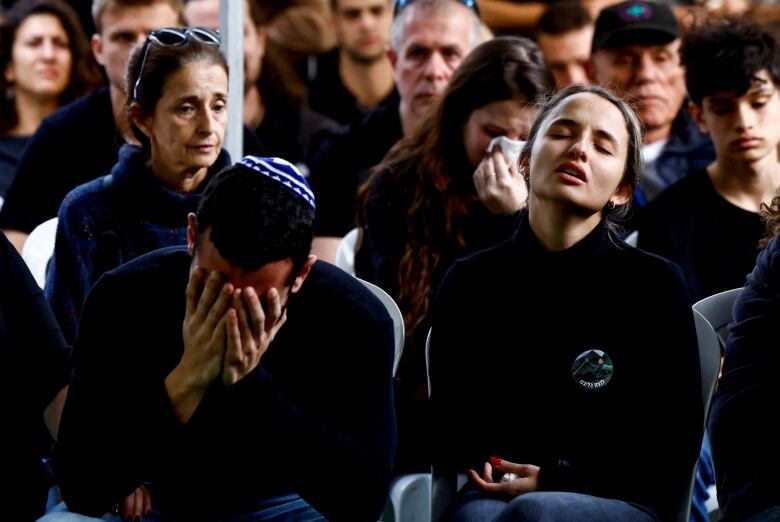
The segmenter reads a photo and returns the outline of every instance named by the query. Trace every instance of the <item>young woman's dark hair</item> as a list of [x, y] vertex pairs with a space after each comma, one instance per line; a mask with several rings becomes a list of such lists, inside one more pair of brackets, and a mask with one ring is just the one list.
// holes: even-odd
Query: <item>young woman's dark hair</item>
[[[227, 62], [218, 45], [188, 34], [183, 42], [173, 45], [165, 45], [155, 42], [150, 36], [143, 45], [136, 47], [129, 58], [125, 81], [128, 98], [127, 105], [128, 116], [134, 135], [141, 143], [145, 151], [149, 151], [149, 140], [133, 123], [133, 115], [152, 114], [159, 99], [163, 96], [163, 88], [169, 76], [187, 64], [201, 62], [218, 65], [228, 73]], [[175, 31], [184, 31], [181, 29], [171, 29]]]
[[[61, 0], [21, 0], [13, 5], [5, 14], [0, 22], [0, 71], [5, 71], [11, 61], [14, 43], [18, 29], [28, 17], [39, 14], [53, 15], [59, 20], [68, 37], [72, 62], [69, 84], [59, 97], [59, 104], [63, 105], [99, 87], [102, 83], [102, 78], [97, 64], [94, 59], [89, 43], [82, 29], [77, 16], [71, 7]], [[0, 74], [0, 95], [4, 101], [0, 105], [0, 135], [17, 126], [18, 117], [13, 99], [13, 85], [7, 81], [4, 74]]]
[[[472, 112], [494, 102], [514, 100], [531, 104], [555, 85], [539, 49], [531, 40], [517, 37], [500, 37], [477, 46], [463, 61], [453, 75], [447, 88], [431, 113], [410, 136], [399, 141], [359, 190], [357, 208], [365, 210], [373, 180], [387, 170], [407, 195], [410, 204], [406, 213], [407, 243], [398, 274], [400, 292], [397, 298], [405, 319], [407, 339], [415, 336], [417, 330], [427, 320], [433, 286], [433, 275], [442, 261], [442, 252], [465, 252], [466, 246], [462, 226], [474, 206], [479, 203], [472, 181], [474, 166], [470, 165], [464, 148], [463, 129]], [[358, 211], [358, 222], [365, 226], [364, 211]]]
[[780, 53], [775, 39], [770, 33], [754, 22], [741, 19], [726, 18], [713, 21], [693, 29], [685, 36], [680, 50], [682, 63], [686, 70], [686, 82], [688, 93], [693, 102], [700, 105], [705, 97], [717, 92], [734, 91], [741, 96], [748, 90], [755, 78], [755, 74], [765, 69], [775, 85], [780, 85]]

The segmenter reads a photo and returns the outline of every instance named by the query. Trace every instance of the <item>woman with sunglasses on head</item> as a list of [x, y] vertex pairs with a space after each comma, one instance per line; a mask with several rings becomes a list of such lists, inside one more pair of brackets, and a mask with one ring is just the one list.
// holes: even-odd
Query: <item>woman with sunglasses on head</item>
[[209, 29], [193, 28], [188, 30], [164, 29], [152, 32], [144, 44], [133, 51], [127, 68], [128, 117], [139, 145], [125, 145], [120, 149], [119, 160], [108, 175], [77, 187], [65, 199], [60, 207], [55, 251], [47, 278], [45, 292], [66, 337], [72, 344], [75, 340], [82, 303], [88, 291], [101, 274], [139, 255], [162, 247], [186, 243], [187, 214], [195, 211], [202, 190], [212, 175], [229, 164], [229, 157], [222, 147], [227, 119], [228, 66], [219, 48], [219, 36]]
[[429, 304], [445, 271], [455, 259], [509, 237], [517, 226], [518, 210], [525, 204], [526, 190], [516, 164], [509, 161], [499, 147], [487, 152], [491, 140], [500, 136], [516, 141], [525, 139], [535, 113], [533, 102], [552, 87], [553, 81], [536, 44], [524, 38], [501, 37], [477, 46], [458, 67], [440, 101], [411, 136], [399, 142], [389, 153], [362, 188], [359, 197], [360, 221], [365, 234], [356, 261], [357, 275], [382, 287], [398, 302], [404, 317], [407, 335], [400, 367], [396, 376], [397, 384], [396, 396], [399, 428], [399, 443], [396, 471], [402, 473], [430, 469], [430, 457], [426, 442], [428, 412], [425, 385], [424, 343], [429, 324]]
[[579, 521], [584, 520], [645, 522], [676, 519], [687, 497], [703, 431], [703, 413], [696, 337], [685, 285], [677, 265], [625, 245], [615, 232], [615, 219], [625, 214], [641, 170], [641, 128], [635, 113], [618, 96], [598, 86], [569, 86], [548, 101], [540, 111], [519, 159], [529, 183], [528, 208], [513, 239], [454, 263], [444, 279], [434, 306], [430, 356], [431, 399], [437, 433], [434, 469], [468, 472], [470, 483], [459, 494], [450, 510], [450, 520], [475, 522], [501, 520]]
[[24, 0], [16, 3], [6, 14], [0, 24], [0, 94], [3, 99], [0, 103], [0, 205], [16, 173], [17, 165], [25, 146], [44, 118], [60, 107], [100, 86], [101, 77], [76, 14], [70, 6], [59, 0]]

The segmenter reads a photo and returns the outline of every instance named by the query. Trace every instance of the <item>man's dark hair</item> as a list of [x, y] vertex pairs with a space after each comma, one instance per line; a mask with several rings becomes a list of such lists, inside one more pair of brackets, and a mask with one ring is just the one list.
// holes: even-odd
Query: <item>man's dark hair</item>
[[712, 94], [725, 91], [734, 91], [740, 96], [748, 91], [758, 72], [766, 70], [772, 81], [776, 86], [780, 85], [780, 55], [776, 41], [771, 34], [755, 23], [750, 21], [727, 18], [711, 22], [694, 29], [684, 37], [681, 49], [682, 63], [686, 69], [686, 83], [689, 96], [694, 103], [701, 105], [703, 98]]
[[537, 37], [540, 33], [555, 35], [560, 35], [592, 25], [594, 22], [590, 14], [579, 2], [573, 1], [558, 1], [549, 5], [543, 14], [538, 20], [536, 33]]
[[314, 210], [307, 201], [280, 182], [245, 166], [238, 164], [227, 168], [215, 175], [207, 185], [197, 210], [197, 226], [198, 238], [210, 228], [210, 239], [222, 257], [233, 265], [247, 271], [253, 271], [270, 262], [291, 258], [293, 262], [293, 277], [297, 274], [309, 255], [313, 233]]

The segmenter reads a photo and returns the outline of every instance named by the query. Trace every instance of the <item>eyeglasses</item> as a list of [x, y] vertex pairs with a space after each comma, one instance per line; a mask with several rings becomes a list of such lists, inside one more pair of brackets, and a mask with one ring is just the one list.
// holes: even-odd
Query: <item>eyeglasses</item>
[[138, 76], [133, 87], [132, 100], [138, 101], [138, 89], [148, 53], [149, 46], [152, 42], [162, 46], [178, 46], [182, 45], [190, 38], [194, 39], [207, 44], [220, 46], [220, 37], [218, 31], [201, 27], [195, 27], [186, 29], [170, 28], [165, 28], [153, 31], [147, 37], [145, 41], [142, 61], [138, 72]]
[[[413, 3], [416, 0], [395, 0], [394, 11], [393, 16], [396, 17], [404, 8]], [[473, 10], [477, 14], [478, 18], [480, 14], [477, 2], [477, 0], [453, 0], [460, 3]]]

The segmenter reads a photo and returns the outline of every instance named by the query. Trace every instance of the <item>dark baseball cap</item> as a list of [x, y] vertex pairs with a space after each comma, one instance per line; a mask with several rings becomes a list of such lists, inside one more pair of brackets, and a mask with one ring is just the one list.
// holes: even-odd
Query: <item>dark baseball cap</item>
[[629, 0], [608, 7], [602, 10], [596, 22], [592, 44], [592, 52], [605, 48], [617, 48], [629, 45], [664, 45], [680, 37], [680, 30], [674, 14], [668, 5], [652, 1], [636, 0]]

